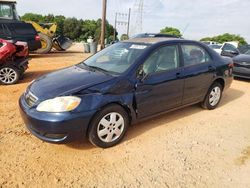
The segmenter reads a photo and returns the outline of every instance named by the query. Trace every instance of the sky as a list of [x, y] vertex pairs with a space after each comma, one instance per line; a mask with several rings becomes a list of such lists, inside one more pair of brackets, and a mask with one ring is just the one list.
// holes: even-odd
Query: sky
[[[142, 23], [142, 31], [140, 28], [141, 19], [138, 13], [139, 4], [140, 0], [107, 0], [107, 19], [111, 25], [115, 25], [115, 12], [124, 13], [128, 13], [128, 9], [131, 8], [131, 16], [130, 35], [137, 33], [156, 33], [166, 26], [175, 27], [183, 32], [184, 38], [198, 40], [204, 37], [227, 33], [237, 34], [245, 38], [250, 44], [250, 13], [249, 9], [250, 5], [250, 0], [178, 0], [143, 0]], [[102, 12], [102, 0], [43, 0], [39, 1], [29, 0], [17, 0], [17, 5], [18, 13], [22, 15], [29, 12], [43, 14], [47, 14], [51, 13], [55, 15], [63, 15], [67, 17], [74, 17], [84, 19], [96, 19], [101, 18]], [[126, 33], [126, 25], [118, 25], [117, 27], [119, 34]], [[119, 21], [126, 21], [128, 16], [122, 15], [117, 17]]]

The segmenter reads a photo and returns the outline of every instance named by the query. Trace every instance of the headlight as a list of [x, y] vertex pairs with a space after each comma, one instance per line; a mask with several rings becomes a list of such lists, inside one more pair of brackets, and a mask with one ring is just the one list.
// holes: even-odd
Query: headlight
[[42, 102], [37, 106], [36, 110], [42, 112], [66, 112], [71, 111], [78, 107], [79, 103], [80, 105], [81, 100], [79, 97], [71, 96], [65, 96], [61, 97], [57, 97], [53, 99], [49, 99]]

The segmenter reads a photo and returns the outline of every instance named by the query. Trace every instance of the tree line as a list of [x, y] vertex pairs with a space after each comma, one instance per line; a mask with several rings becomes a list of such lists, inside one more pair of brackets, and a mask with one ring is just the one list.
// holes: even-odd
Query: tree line
[[[98, 42], [99, 42], [101, 33], [101, 24], [102, 20], [101, 19], [95, 20], [86, 20], [74, 18], [66, 18], [65, 16], [59, 15], [55, 16], [52, 14], [45, 15], [29, 13], [26, 13], [20, 18], [24, 21], [33, 21], [39, 23], [37, 24], [50, 23], [56, 23], [57, 25], [56, 35], [62, 35], [68, 37], [72, 40], [77, 41], [86, 41], [90, 36]], [[106, 23], [106, 30], [105, 37], [108, 41], [106, 42], [109, 42], [113, 40], [114, 28], [107, 20]], [[117, 37], [117, 33], [116, 31], [116, 35]]]
[[[233, 41], [238, 41], [239, 43], [239, 45], [246, 45], [247, 43], [245, 39], [239, 35], [232, 34], [226, 33], [221, 35], [210, 37], [206, 37], [199, 40], [202, 41], [212, 41], [220, 43], [228, 42]], [[182, 37], [182, 35], [179, 29], [171, 27], [164, 27], [160, 32], [160, 33], [165, 34], [169, 34], [174, 35], [180, 37]]]
[[[74, 18], [67, 18], [61, 15], [54, 16], [53, 14], [44, 15], [29, 13], [27, 13], [21, 17], [22, 20], [27, 21], [32, 21], [36, 22], [40, 24], [45, 23], [57, 23], [57, 28], [56, 35], [62, 35], [68, 37], [73, 40], [78, 41], [86, 41], [90, 36], [94, 38], [98, 43], [100, 41], [101, 29], [101, 19], [95, 20], [86, 20]], [[239, 35], [226, 33], [221, 35], [210, 37], [206, 37], [201, 39], [200, 41], [212, 41], [216, 42], [221, 43], [232, 41], [238, 41], [241, 46], [247, 44], [245, 39]], [[161, 28], [160, 33], [165, 34], [169, 34], [177, 36], [182, 38], [182, 34], [179, 29], [172, 27], [166, 27], [162, 29]], [[108, 43], [113, 41], [114, 27], [106, 20], [106, 30], [105, 37]], [[129, 38], [124, 33], [121, 38], [123, 40]], [[118, 34], [116, 31], [116, 40]]]

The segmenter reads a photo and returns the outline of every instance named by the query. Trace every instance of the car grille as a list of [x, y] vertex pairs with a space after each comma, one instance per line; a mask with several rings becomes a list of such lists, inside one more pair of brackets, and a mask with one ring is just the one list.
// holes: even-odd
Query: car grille
[[34, 94], [33, 95], [30, 91], [26, 93], [25, 96], [25, 100], [28, 106], [31, 107], [35, 105], [35, 104], [38, 100], [38, 99]]

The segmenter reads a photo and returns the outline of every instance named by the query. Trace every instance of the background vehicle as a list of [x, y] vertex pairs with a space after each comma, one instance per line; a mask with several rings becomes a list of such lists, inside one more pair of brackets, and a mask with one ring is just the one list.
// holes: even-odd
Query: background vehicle
[[223, 56], [232, 57], [233, 57], [240, 54], [239, 50], [237, 48], [236, 42], [226, 42], [222, 44], [217, 44], [209, 45], [209, 47], [213, 49], [219, 54]]
[[238, 49], [239, 50], [241, 54], [245, 54], [246, 52], [250, 50], [250, 45], [241, 45], [243, 46], [239, 46]]
[[210, 41], [203, 41], [201, 42], [207, 45], [219, 45], [219, 43], [218, 42]]
[[86, 135], [92, 144], [104, 148], [113, 146], [121, 141], [129, 125], [169, 111], [193, 104], [197, 103], [201, 103], [204, 108], [211, 110], [217, 107], [221, 99], [223, 91], [229, 87], [232, 81], [232, 58], [223, 58], [206, 45], [198, 42], [174, 38], [153, 37], [151, 38], [136, 38], [122, 42], [115, 43], [92, 56], [80, 64], [57, 71], [43, 76], [33, 82], [19, 99], [20, 111], [23, 119], [30, 132], [39, 138], [48, 142], [57, 143], [62, 143]]
[[47, 23], [41, 24], [41, 25], [35, 22], [31, 21], [27, 21], [27, 23], [29, 23], [33, 25], [33, 26], [36, 30], [37, 31], [41, 41], [42, 46], [41, 47], [41, 48], [35, 51], [36, 53], [41, 54], [49, 53], [53, 47], [55, 49], [58, 51], [64, 51], [71, 47], [72, 43], [73, 43], [69, 38], [61, 36], [57, 36], [55, 35], [57, 28], [57, 24], [55, 23]]
[[16, 8], [15, 7], [16, 1], [10, 0], [0, 0], [0, 38], [8, 40], [21, 41], [27, 42], [30, 51], [34, 51], [40, 48], [41, 44], [40, 39], [37, 32], [31, 24], [20, 21], [18, 16], [16, 12]]
[[237, 56], [236, 55], [233, 59], [234, 63], [233, 73], [235, 77], [239, 77], [246, 78], [250, 79], [250, 50], [249, 50], [244, 53], [245, 54], [241, 54]]
[[28, 42], [29, 50], [40, 54], [49, 53], [53, 47], [59, 51], [63, 51], [67, 49], [72, 45], [72, 41], [66, 37], [60, 36], [55, 36], [57, 26], [55, 23], [39, 25], [38, 23], [30, 21], [28, 22], [23, 22], [19, 20], [19, 16], [17, 15], [16, 6], [15, 7], [16, 1], [12, 0], [0, 0], [0, 37], [9, 40], [15, 40]]
[[25, 71], [28, 67], [28, 58], [27, 60], [28, 52], [28, 48], [27, 43], [18, 41], [16, 42], [7, 41], [0, 39], [0, 83], [8, 85], [17, 83], [18, 81], [23, 75]]

